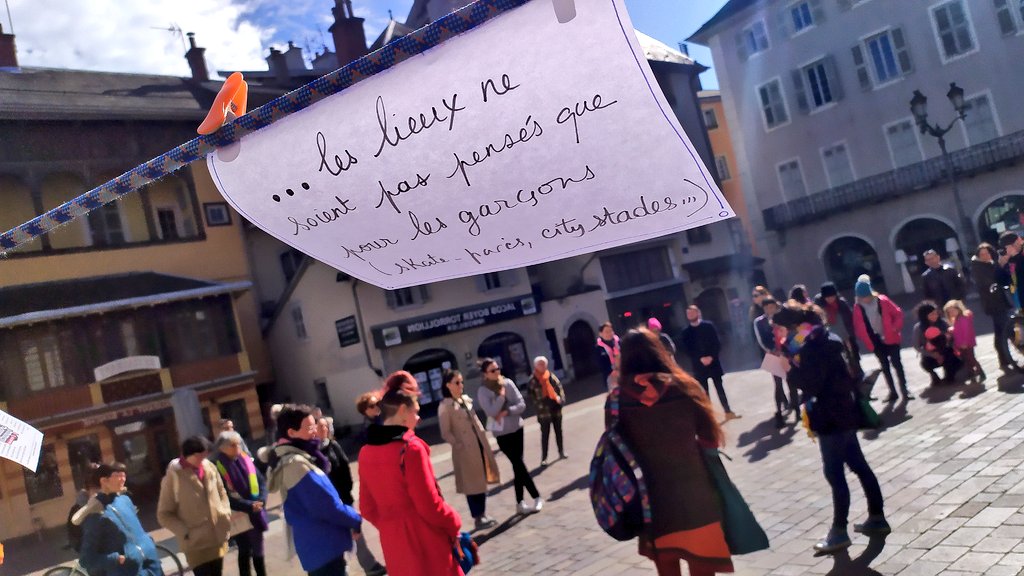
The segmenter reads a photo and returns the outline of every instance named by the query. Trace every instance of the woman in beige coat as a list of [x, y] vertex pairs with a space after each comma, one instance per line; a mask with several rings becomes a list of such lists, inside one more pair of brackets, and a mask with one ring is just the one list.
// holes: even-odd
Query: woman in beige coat
[[452, 446], [452, 458], [457, 492], [465, 495], [477, 530], [493, 527], [497, 522], [486, 515], [486, 493], [488, 484], [498, 484], [500, 480], [497, 464], [482, 425], [472, 408], [472, 399], [464, 393], [464, 382], [462, 374], [458, 371], [446, 370], [443, 376], [442, 393], [444, 397], [438, 409], [439, 426], [443, 439]]
[[206, 459], [210, 449], [209, 441], [200, 436], [194, 436], [185, 440], [182, 445], [182, 456], [169, 464], [166, 474], [161, 483], [157, 514], [159, 524], [173, 533], [195, 576], [218, 576], [222, 575], [223, 559], [227, 552], [231, 521], [231, 512], [227, 493], [215, 465]]

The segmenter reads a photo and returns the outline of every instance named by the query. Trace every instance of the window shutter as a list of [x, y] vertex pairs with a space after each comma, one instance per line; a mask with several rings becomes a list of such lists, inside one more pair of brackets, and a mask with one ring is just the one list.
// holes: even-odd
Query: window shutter
[[746, 36], [745, 32], [741, 30], [741, 31], [737, 33], [735, 38], [738, 58], [741, 62], [746, 62], [749, 56], [747, 52]]
[[904, 40], [903, 32], [901, 27], [897, 27], [892, 29], [891, 33], [900, 68], [903, 75], [910, 74], [913, 70], [912, 64], [908, 48]]
[[509, 287], [517, 285], [518, 281], [518, 276], [517, 270], [508, 270], [500, 273], [501, 285], [503, 287]]
[[791, 7], [786, 6], [780, 9], [776, 15], [776, 27], [778, 36], [781, 41], [790, 37], [791, 24], [792, 20], [791, 11]]
[[791, 70], [791, 76], [794, 89], [797, 106], [800, 112], [805, 114], [809, 113], [809, 106], [806, 94], [803, 77], [803, 71], [799, 69]]
[[863, 53], [861, 45], [858, 44], [852, 47], [852, 55], [860, 87], [865, 91], [870, 91], [872, 88], [872, 84], [866, 64], [863, 57]]
[[391, 309], [396, 309], [397, 305], [395, 293], [393, 290], [385, 290], [385, 294], [386, 302], [387, 306]]
[[1012, 14], [1011, 9], [1007, 0], [994, 0], [994, 4], [996, 11], [997, 18], [1002, 35], [1007, 36], [1017, 34], [1017, 26]]
[[852, 0], [837, 0], [837, 5], [840, 11], [848, 11], [851, 9], [853, 2]]
[[829, 86], [834, 102], [838, 102], [842, 100], [844, 95], [841, 78], [836, 64], [835, 59], [831, 54], [825, 57], [823, 62], [828, 81]]
[[810, 0], [809, 3], [813, 20], [815, 25], [818, 26], [822, 25], [826, 20], [825, 11], [821, 0]]
[[485, 275], [481, 274], [474, 277], [475, 284], [478, 292], [486, 292], [488, 288]]
[[427, 285], [422, 285], [417, 287], [419, 296], [419, 303], [427, 302], [429, 299], [429, 293]]

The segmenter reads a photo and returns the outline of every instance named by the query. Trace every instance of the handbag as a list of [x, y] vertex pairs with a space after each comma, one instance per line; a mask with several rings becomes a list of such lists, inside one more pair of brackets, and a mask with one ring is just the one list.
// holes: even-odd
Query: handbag
[[737, 488], [730, 479], [721, 460], [721, 452], [716, 448], [701, 448], [714, 487], [719, 497], [722, 516], [722, 526], [730, 554], [741, 555], [767, 549], [769, 545], [768, 537], [758, 522]]
[[478, 546], [468, 532], [460, 532], [453, 546], [453, 556], [461, 568], [464, 574], [468, 574], [473, 566], [478, 565], [480, 562], [478, 551]]
[[252, 523], [248, 512], [240, 511], [232, 511], [230, 518], [230, 536], [234, 537], [245, 532], [252, 530], [254, 527]]
[[878, 429], [881, 425], [881, 421], [880, 417], [871, 405], [868, 397], [862, 395], [857, 398], [860, 419], [859, 417], [858, 429]]

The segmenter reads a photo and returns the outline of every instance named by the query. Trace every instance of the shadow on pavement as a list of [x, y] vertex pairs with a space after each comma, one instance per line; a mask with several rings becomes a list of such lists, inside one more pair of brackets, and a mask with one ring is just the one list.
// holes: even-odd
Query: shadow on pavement
[[1013, 373], [1008, 373], [1000, 376], [996, 379], [997, 389], [1001, 392], [1011, 394], [1017, 394], [1024, 393], [1024, 375]]
[[975, 397], [987, 391], [986, 385], [982, 382], [972, 382], [963, 386], [959, 395], [959, 399], [967, 399]]
[[886, 537], [882, 536], [870, 537], [868, 545], [856, 558], [851, 558], [847, 548], [833, 555], [833, 566], [826, 576], [881, 576], [880, 572], [870, 568], [870, 564], [878, 557], [884, 548]]
[[782, 447], [792, 442], [798, 428], [797, 424], [788, 421], [782, 429], [776, 428], [774, 417], [759, 423], [753, 428], [739, 435], [737, 446], [742, 447], [752, 444], [752, 447], [742, 454], [751, 463], [763, 460], [771, 451]]
[[886, 429], [898, 426], [914, 417], [907, 412], [908, 401], [905, 398], [897, 403], [886, 403], [884, 409], [878, 414], [882, 424], [881, 428], [877, 430], [868, 430], [864, 432], [863, 438], [867, 440], [873, 440], [878, 438], [881, 432], [885, 431]]
[[491, 539], [501, 535], [509, 530], [524, 520], [527, 516], [519, 514], [516, 514], [506, 520], [487, 532], [481, 535], [474, 534], [473, 538], [476, 543], [481, 546]]
[[551, 501], [556, 501], [577, 490], [589, 489], [589, 474], [585, 474], [572, 482], [557, 489], [551, 492], [549, 499]]
[[931, 385], [919, 394], [920, 398], [925, 400], [930, 404], [945, 402], [951, 399], [958, 391], [962, 389], [962, 386], [953, 384], [939, 384], [935, 385]]

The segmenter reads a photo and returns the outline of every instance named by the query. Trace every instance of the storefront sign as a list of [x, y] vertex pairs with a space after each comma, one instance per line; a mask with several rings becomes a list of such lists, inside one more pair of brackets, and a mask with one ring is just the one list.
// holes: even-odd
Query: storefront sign
[[360, 336], [355, 316], [354, 315], [335, 321], [336, 330], [339, 340], [340, 347], [345, 347], [360, 343]]
[[34, 473], [37, 469], [39, 462], [43, 439], [43, 433], [19, 419], [0, 410], [0, 456], [13, 461], [21, 465]]
[[651, 71], [622, 0], [575, 0], [576, 16], [559, 21], [550, 1], [535, 0], [362, 81], [240, 140], [238, 157], [208, 156], [210, 171], [219, 190], [239, 213], [274, 237], [347, 274], [385, 288], [393, 289], [526, 266], [640, 241], [712, 223], [734, 215], [685, 134]]
[[533, 296], [527, 295], [514, 298], [446, 311], [431, 315], [408, 319], [400, 323], [372, 328], [375, 346], [382, 349], [430, 338], [441, 335], [470, 329], [537, 313], [538, 307]]
[[97, 383], [117, 375], [128, 372], [146, 370], [161, 370], [160, 358], [157, 356], [131, 356], [110, 362], [94, 369], [94, 378]]
[[82, 419], [82, 426], [85, 427], [123, 419], [135, 416], [143, 415], [164, 410], [171, 407], [171, 402], [169, 398], [163, 399], [125, 407], [109, 411]]

